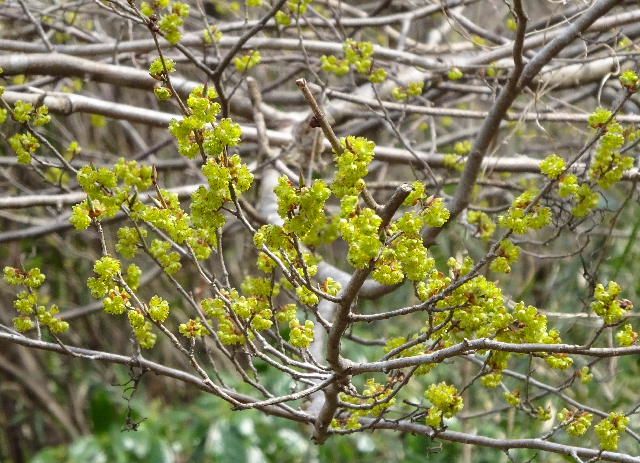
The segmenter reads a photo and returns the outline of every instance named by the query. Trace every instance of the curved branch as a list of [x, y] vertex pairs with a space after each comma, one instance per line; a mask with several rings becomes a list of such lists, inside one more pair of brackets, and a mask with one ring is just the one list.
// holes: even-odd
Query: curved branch
[[142, 370], [151, 371], [158, 375], [170, 377], [195, 387], [201, 390], [223, 398], [227, 396], [240, 403], [245, 404], [250, 408], [256, 408], [267, 414], [303, 423], [312, 423], [314, 419], [302, 412], [288, 412], [276, 406], [277, 400], [269, 400], [262, 403], [247, 395], [239, 393], [231, 389], [216, 386], [216, 388], [202, 381], [200, 377], [141, 358], [134, 358], [105, 352], [55, 344], [0, 331], [0, 339], [31, 348], [53, 352], [64, 355], [71, 355], [94, 361], [103, 361], [109, 363], [141, 368]]
[[399, 421], [388, 419], [382, 419], [375, 423], [370, 419], [361, 419], [362, 426], [370, 426], [374, 429], [387, 429], [406, 432], [443, 440], [506, 450], [516, 448], [521, 448], [545, 451], [568, 456], [577, 455], [581, 457], [621, 463], [640, 463], [640, 458], [612, 452], [565, 445], [555, 443], [540, 439], [498, 439], [446, 430], [436, 432], [431, 427], [407, 421]]
[[433, 363], [440, 363], [449, 358], [460, 356], [486, 349], [491, 350], [521, 354], [544, 353], [556, 353], [580, 355], [599, 358], [611, 358], [630, 355], [636, 355], [640, 353], [640, 346], [613, 348], [586, 348], [582, 346], [561, 344], [531, 344], [527, 343], [519, 344], [506, 343], [483, 338], [474, 340], [465, 340], [458, 344], [428, 354], [368, 363], [360, 363], [351, 365], [348, 372], [355, 375], [367, 372], [387, 372], [397, 369]]

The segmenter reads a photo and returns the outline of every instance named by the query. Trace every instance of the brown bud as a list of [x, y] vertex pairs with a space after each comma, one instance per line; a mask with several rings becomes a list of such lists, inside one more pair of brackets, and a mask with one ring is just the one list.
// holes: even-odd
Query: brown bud
[[152, 24], [154, 25], [150, 26], [150, 30], [155, 33], [159, 32], [160, 30], [159, 26], [156, 24]]
[[309, 120], [309, 126], [313, 128], [317, 128], [321, 126], [320, 123], [315, 115], [313, 116], [311, 116]]
[[629, 310], [631, 309], [633, 305], [632, 302], [626, 299], [622, 299], [618, 301], [618, 303], [619, 307], [625, 310]]
[[149, 16], [149, 20], [153, 22], [156, 22], [158, 18], [156, 14], [154, 13]]

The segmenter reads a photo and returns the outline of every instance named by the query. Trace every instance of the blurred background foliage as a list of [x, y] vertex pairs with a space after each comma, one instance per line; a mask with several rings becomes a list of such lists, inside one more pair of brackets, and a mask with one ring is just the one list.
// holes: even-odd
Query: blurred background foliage
[[281, 463], [347, 461], [353, 462], [388, 461], [423, 462], [431, 449], [435, 458], [444, 458], [448, 461], [456, 461], [462, 449], [452, 446], [442, 448], [425, 437], [399, 434], [385, 436], [366, 434], [359, 434], [332, 440], [324, 446], [315, 446], [308, 439], [309, 430], [288, 421], [264, 415], [256, 411], [235, 412], [215, 397], [203, 395], [174, 400], [172, 404], [164, 404], [161, 399], [142, 398], [132, 401], [133, 415], [143, 420], [136, 432], [122, 431], [126, 417], [126, 407], [114, 388], [108, 388], [98, 383], [90, 387], [88, 394], [92, 433], [76, 440], [71, 444], [49, 448], [37, 453], [31, 461], [35, 463], [65, 462], [70, 463], [145, 462], [171, 463], [178, 462]]

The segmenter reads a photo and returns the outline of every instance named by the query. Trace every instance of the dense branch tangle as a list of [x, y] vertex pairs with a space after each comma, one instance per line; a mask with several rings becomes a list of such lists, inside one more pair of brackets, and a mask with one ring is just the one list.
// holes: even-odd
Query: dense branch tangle
[[[380, 11], [331, 1], [247, 2], [246, 21], [235, 21], [233, 4], [213, 26], [198, 3], [162, 2], [75, 2], [73, 11], [43, 2], [6, 2], [6, 15], [19, 23], [0, 40], [6, 92], [1, 102], [3, 151], [2, 183], [17, 198], [0, 197], [0, 209], [19, 208], [19, 213], [0, 211], [6, 242], [48, 234], [92, 267], [92, 275], [82, 275], [75, 301], [102, 298], [105, 315], [43, 298], [46, 265], [37, 268], [13, 245], [4, 272], [6, 282], [20, 287], [12, 326], [5, 309], [0, 338], [7, 343], [138, 368], [185, 382], [227, 401], [235, 410], [252, 409], [310, 425], [313, 440], [320, 445], [333, 435], [391, 429], [508, 452], [517, 448], [612, 461], [637, 461], [637, 405], [624, 403], [613, 411], [593, 396], [572, 397], [594, 377], [604, 383], [615, 360], [638, 355], [634, 327], [625, 318], [633, 303], [621, 297], [631, 279], [619, 274], [640, 223], [633, 212], [638, 169], [632, 169], [638, 116], [637, 77], [623, 68], [636, 58], [637, 10], [614, 0], [563, 6], [554, 10], [520, 1], [421, 2], [414, 12], [402, 2], [382, 2]], [[134, 343], [130, 356], [82, 348], [75, 321], [63, 321], [66, 312], [92, 317], [126, 317], [128, 323], [104, 322]], [[521, 420], [555, 422], [543, 432], [500, 439], [476, 436], [474, 412], [498, 415], [510, 407]], [[536, 278], [549, 274], [544, 255], [575, 259], [582, 281], [564, 294], [542, 289]], [[587, 333], [547, 326], [544, 309], [554, 310], [571, 300], [570, 312], [587, 311], [601, 322]], [[168, 341], [187, 370], [155, 359], [156, 343]], [[82, 233], [63, 232], [64, 225], [22, 230], [20, 223], [43, 223], [40, 213], [70, 224]], [[264, 368], [290, 380], [287, 394], [264, 381]], [[240, 393], [222, 379], [233, 372], [254, 394]], [[164, 288], [144, 277], [154, 266], [163, 270]], [[128, 30], [111, 31], [106, 19], [126, 20]], [[606, 251], [624, 248], [620, 262], [607, 262]], [[478, 13], [485, 7], [505, 22], [494, 24]], [[99, 133], [107, 115], [114, 139]], [[78, 114], [92, 112], [93, 128]], [[57, 211], [72, 202], [71, 215]], [[331, 149], [334, 164], [321, 156]], [[462, 432], [449, 430], [463, 420]], [[587, 432], [591, 440], [572, 439]]]

